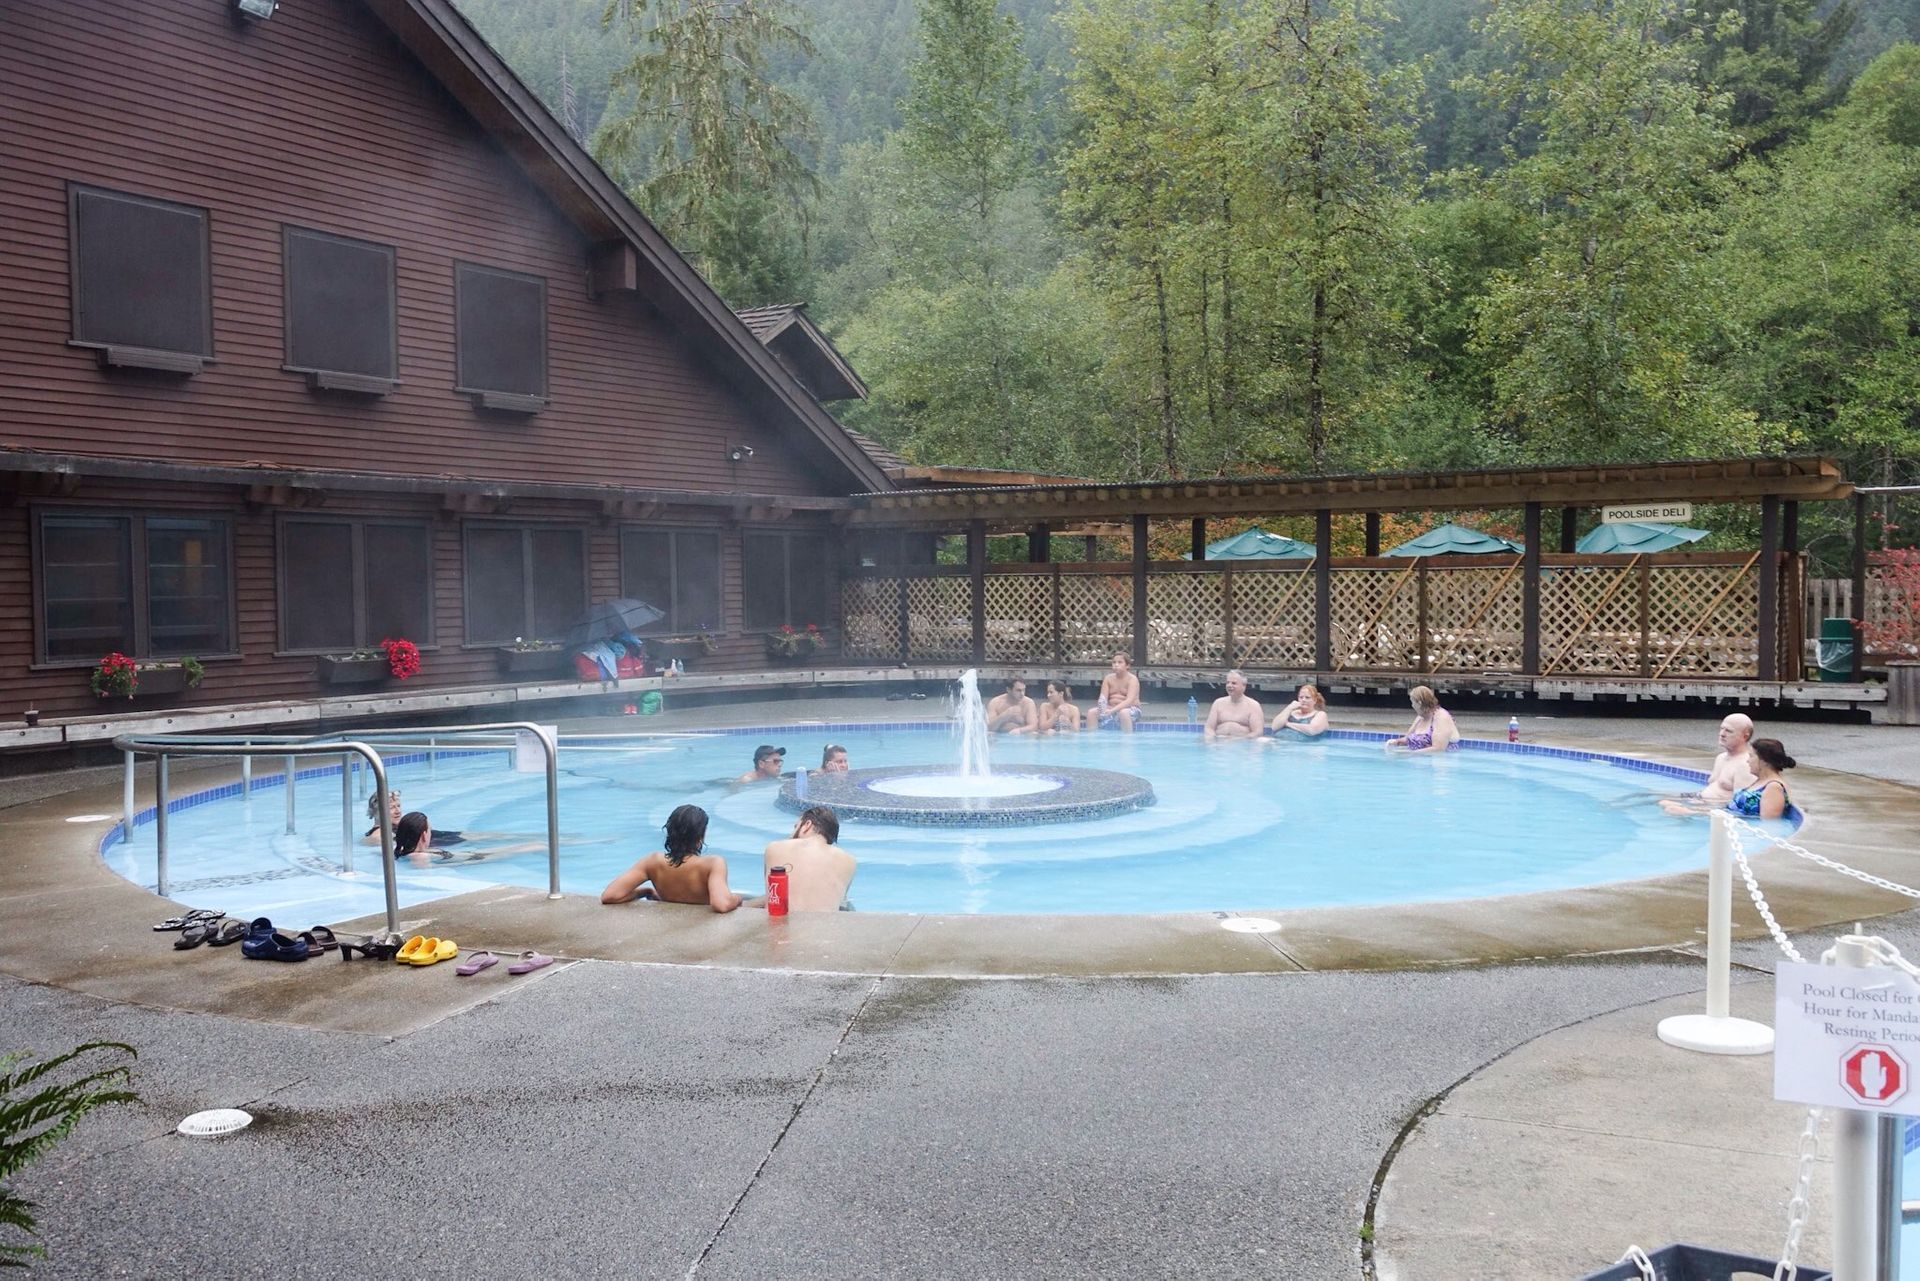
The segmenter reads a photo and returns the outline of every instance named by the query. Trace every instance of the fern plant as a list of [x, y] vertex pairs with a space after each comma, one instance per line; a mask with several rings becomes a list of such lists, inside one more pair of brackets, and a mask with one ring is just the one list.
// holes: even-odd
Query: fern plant
[[[0, 1054], [0, 1233], [16, 1229], [30, 1237], [37, 1236], [32, 1203], [12, 1193], [7, 1184], [33, 1160], [69, 1134], [86, 1114], [105, 1105], [137, 1102], [137, 1097], [128, 1087], [132, 1070], [126, 1063], [115, 1063], [65, 1083], [44, 1085], [30, 1093], [25, 1092], [43, 1077], [94, 1051], [136, 1056], [132, 1047], [119, 1042], [93, 1041], [40, 1063], [29, 1063], [26, 1053]], [[41, 1245], [0, 1240], [0, 1268], [24, 1268], [45, 1252]]]

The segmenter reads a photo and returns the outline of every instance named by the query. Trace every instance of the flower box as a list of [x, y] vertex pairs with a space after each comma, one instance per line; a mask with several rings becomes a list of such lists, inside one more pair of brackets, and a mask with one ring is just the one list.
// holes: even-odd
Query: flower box
[[671, 660], [678, 660], [685, 663], [716, 654], [719, 648], [717, 639], [709, 635], [693, 636], [644, 637], [643, 642], [650, 657], [662, 665]]
[[384, 655], [367, 658], [352, 657], [322, 656], [317, 659], [316, 675], [323, 685], [348, 685], [381, 683], [391, 678], [390, 661]]
[[523, 649], [503, 648], [496, 650], [496, 658], [500, 675], [508, 676], [556, 674], [570, 667], [570, 652], [562, 647], [555, 646], [541, 649]]
[[188, 670], [180, 665], [142, 666], [137, 671], [137, 685], [132, 695], [134, 699], [170, 696], [183, 693], [193, 685]]

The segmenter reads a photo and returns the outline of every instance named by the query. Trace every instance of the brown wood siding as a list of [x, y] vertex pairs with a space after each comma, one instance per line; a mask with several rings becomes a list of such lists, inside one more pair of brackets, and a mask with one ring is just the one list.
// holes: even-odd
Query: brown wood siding
[[[145, 486], [114, 482], [88, 482], [71, 498], [0, 505], [0, 597], [14, 606], [0, 611], [0, 721], [17, 720], [22, 710], [33, 706], [49, 718], [98, 714], [123, 706], [137, 710], [309, 698], [350, 689], [325, 690], [316, 682], [314, 656], [279, 656], [276, 512], [247, 506], [232, 486]], [[103, 704], [89, 693], [87, 666], [34, 666], [34, 627], [30, 575], [31, 513], [46, 508], [127, 512], [175, 511], [225, 515], [232, 523], [239, 659], [208, 661], [202, 687], [170, 699]], [[332, 517], [399, 517], [430, 520], [434, 533], [433, 595], [437, 648], [423, 650], [421, 674], [409, 681], [389, 683], [388, 691], [499, 683], [494, 647], [464, 647], [462, 518], [440, 512], [434, 500], [410, 497], [336, 495], [312, 513]], [[706, 672], [757, 670], [767, 666], [763, 635], [740, 633], [740, 529], [727, 526], [721, 536], [723, 603], [728, 622], [718, 655], [695, 659], [693, 669]], [[586, 526], [590, 598], [610, 598], [619, 595], [619, 523], [587, 521]], [[503, 516], [516, 522], [583, 524], [580, 508], [564, 503], [517, 503]], [[581, 693], [593, 693], [597, 686], [583, 683]]]
[[[0, 244], [0, 409], [12, 447], [212, 463], [248, 460], [295, 466], [766, 493], [845, 493], [849, 479], [798, 426], [763, 422], [645, 302], [623, 294], [596, 301], [585, 294], [587, 242], [356, 0], [300, 0], [263, 23], [235, 23], [223, 1], [0, 0], [0, 172], [0, 216], [10, 232]], [[187, 380], [100, 370], [93, 351], [69, 347], [67, 182], [71, 180], [208, 207], [212, 221], [214, 364]], [[289, 223], [396, 246], [400, 388], [373, 401], [311, 393], [302, 375], [283, 371], [282, 226]], [[531, 418], [481, 414], [454, 388], [453, 263], [456, 258], [543, 276], [548, 284], [550, 406]], [[754, 457], [736, 466], [724, 458], [728, 443], [751, 444]]]

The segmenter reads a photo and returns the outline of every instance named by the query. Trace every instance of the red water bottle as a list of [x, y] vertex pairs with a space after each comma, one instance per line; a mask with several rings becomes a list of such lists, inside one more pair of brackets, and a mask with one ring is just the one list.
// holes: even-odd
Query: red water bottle
[[769, 871], [767, 879], [767, 910], [770, 917], [784, 917], [788, 912], [788, 898], [789, 878], [786, 866], [775, 866]]

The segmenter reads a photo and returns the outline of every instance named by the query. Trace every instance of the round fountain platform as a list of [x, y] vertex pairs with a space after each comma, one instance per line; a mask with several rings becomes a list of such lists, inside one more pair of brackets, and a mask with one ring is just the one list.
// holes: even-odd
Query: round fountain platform
[[[1156, 801], [1151, 784], [1143, 778], [1115, 771], [1061, 766], [1020, 766], [1004, 768], [983, 780], [968, 778], [929, 765], [907, 765], [853, 770], [845, 773], [808, 773], [805, 796], [798, 795], [796, 778], [784, 779], [779, 796], [779, 805], [795, 813], [815, 803], [831, 807], [842, 821], [859, 820], [934, 826], [1008, 826], [1098, 819], [1150, 806]], [[963, 786], [983, 782], [1000, 794], [956, 795]], [[940, 790], [949, 781], [953, 789]]]

